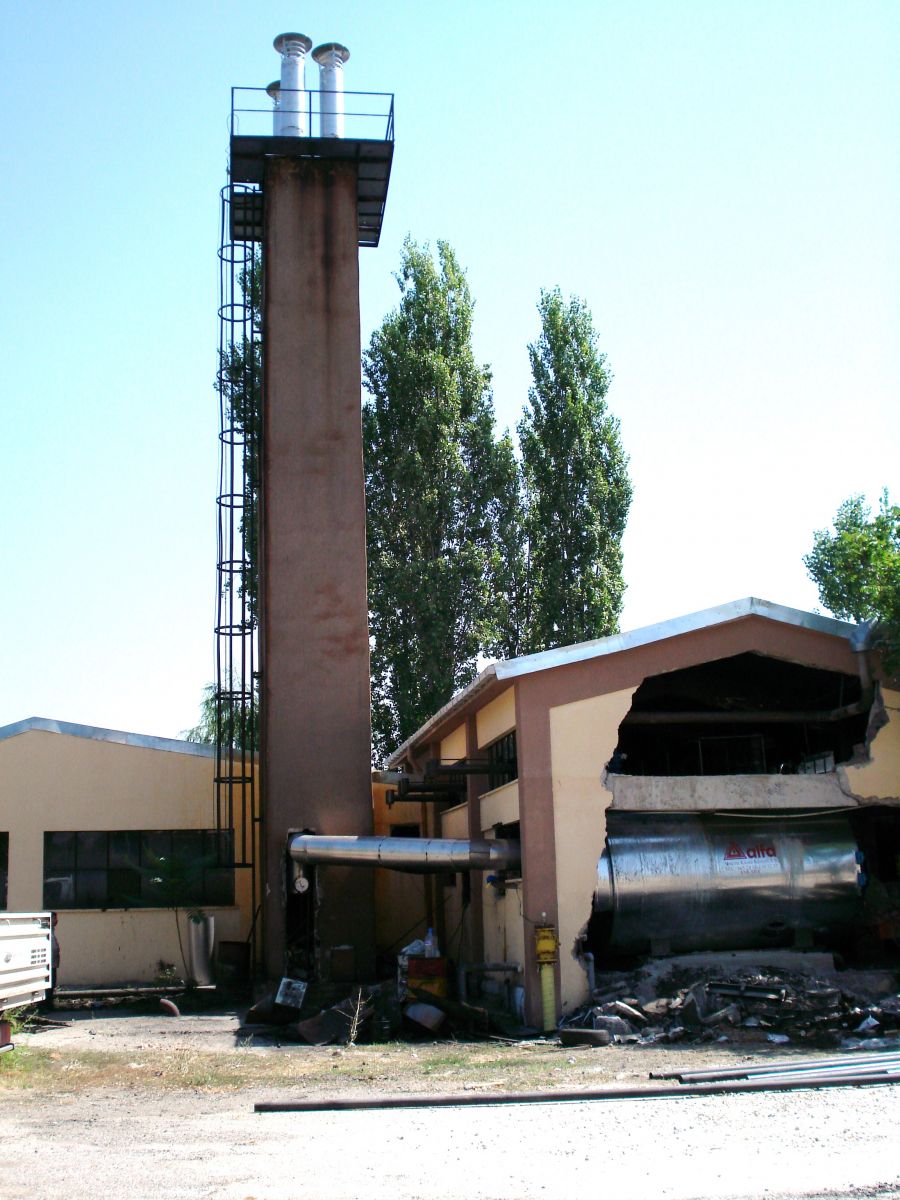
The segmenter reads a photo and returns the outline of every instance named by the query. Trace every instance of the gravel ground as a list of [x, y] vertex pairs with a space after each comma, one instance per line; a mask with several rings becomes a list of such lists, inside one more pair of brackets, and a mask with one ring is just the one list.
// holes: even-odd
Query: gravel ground
[[[439, 1061], [440, 1047], [398, 1048], [389, 1079], [369, 1074], [380, 1049], [255, 1048], [236, 1039], [237, 1018], [223, 1014], [174, 1019], [82, 1015], [71, 1027], [18, 1038], [22, 1044], [50, 1051], [60, 1071], [58, 1088], [0, 1088], [4, 1148], [0, 1158], [0, 1195], [6, 1200], [96, 1200], [97, 1195], [134, 1200], [299, 1200], [455, 1198], [486, 1200], [569, 1197], [586, 1191], [625, 1200], [657, 1196], [673, 1200], [900, 1196], [900, 1087], [649, 1100], [376, 1112], [254, 1114], [254, 1102], [332, 1091], [462, 1090], [455, 1069], [418, 1078], [426, 1063]], [[210, 1055], [274, 1055], [274, 1060], [310, 1063], [320, 1070], [308, 1087], [265, 1084], [229, 1090], [149, 1087], [135, 1070], [135, 1083], [65, 1090], [66, 1064], [86, 1051], [166, 1058], [185, 1045]], [[611, 1047], [574, 1053], [538, 1047], [545, 1083], [568, 1087], [644, 1081], [649, 1070], [665, 1069], [667, 1058], [684, 1068], [725, 1060], [726, 1046], [686, 1051]], [[517, 1085], [501, 1064], [494, 1073], [478, 1075], [478, 1088]], [[355, 1067], [327, 1086], [328, 1060]], [[542, 1086], [532, 1073], [518, 1086]]]

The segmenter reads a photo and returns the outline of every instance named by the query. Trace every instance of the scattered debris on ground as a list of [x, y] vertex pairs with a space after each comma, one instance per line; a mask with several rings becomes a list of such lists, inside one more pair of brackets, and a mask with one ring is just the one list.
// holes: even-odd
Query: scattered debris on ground
[[657, 964], [652, 972], [642, 971], [605, 973], [592, 995], [592, 1003], [565, 1017], [564, 1028], [604, 1031], [612, 1042], [630, 1044], [767, 1041], [776, 1044], [805, 1044], [813, 1047], [872, 1048], [900, 1044], [900, 1000], [896, 979], [886, 972], [823, 972], [811, 975], [784, 967], [746, 964], [723, 973], [722, 964], [711, 961], [701, 970], [676, 960], [667, 976]]

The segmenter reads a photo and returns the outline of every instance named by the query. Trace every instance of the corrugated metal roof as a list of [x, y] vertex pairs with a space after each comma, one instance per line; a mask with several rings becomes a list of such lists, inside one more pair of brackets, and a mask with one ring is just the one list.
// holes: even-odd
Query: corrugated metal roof
[[388, 761], [389, 767], [398, 764], [412, 745], [420, 741], [445, 720], [453, 710], [462, 706], [491, 682], [509, 680], [528, 674], [603, 657], [751, 616], [756, 616], [846, 639], [854, 650], [866, 649], [870, 631], [867, 624], [859, 625], [773, 603], [756, 597], [747, 597], [635, 630], [494, 663], [485, 668], [474, 681], [458, 693], [395, 751]]
[[215, 757], [215, 746], [175, 739], [151, 736], [37, 717], [32, 717], [0, 728], [0, 741], [32, 731], [40, 731], [163, 751], [203, 757]]

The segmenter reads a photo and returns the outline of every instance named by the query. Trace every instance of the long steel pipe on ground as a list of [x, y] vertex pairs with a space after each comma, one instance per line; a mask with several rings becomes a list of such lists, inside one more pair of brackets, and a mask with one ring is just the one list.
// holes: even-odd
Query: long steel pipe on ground
[[325, 865], [354, 865], [395, 869], [424, 873], [457, 872], [487, 870], [517, 870], [520, 865], [520, 845], [518, 841], [500, 839], [480, 840], [458, 839], [437, 839], [365, 836], [340, 836], [297, 834], [289, 838], [288, 849], [291, 859], [300, 866]]
[[805, 1076], [800, 1079], [759, 1080], [698, 1084], [688, 1089], [671, 1087], [645, 1086], [579, 1091], [564, 1090], [556, 1091], [422, 1095], [406, 1095], [375, 1097], [342, 1097], [311, 1100], [257, 1103], [254, 1107], [255, 1112], [306, 1112], [380, 1109], [485, 1106], [503, 1104], [563, 1103], [642, 1099], [680, 1099], [734, 1093], [764, 1092], [856, 1086], [872, 1086], [900, 1082], [900, 1073], [888, 1074], [862, 1074], [855, 1076]]
[[676, 1080], [681, 1083], [710, 1082], [733, 1080], [778, 1074], [798, 1074], [819, 1073], [854, 1068], [860, 1073], [872, 1073], [886, 1069], [900, 1071], [900, 1051], [873, 1052], [857, 1051], [837, 1056], [817, 1059], [798, 1059], [728, 1068], [714, 1068], [696, 1071], [650, 1073], [650, 1078], [657, 1080]]

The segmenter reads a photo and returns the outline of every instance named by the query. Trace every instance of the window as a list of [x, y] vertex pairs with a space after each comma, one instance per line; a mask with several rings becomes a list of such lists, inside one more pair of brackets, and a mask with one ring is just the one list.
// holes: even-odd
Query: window
[[230, 832], [210, 830], [45, 832], [43, 906], [48, 909], [88, 909], [224, 905], [234, 904], [233, 855], [233, 839]]
[[404, 824], [391, 824], [389, 827], [391, 837], [415, 838], [419, 837], [421, 832], [419, 824], [415, 823], [406, 823]]
[[0, 910], [4, 910], [7, 908], [8, 862], [9, 838], [8, 832], [0, 832]]
[[517, 778], [517, 744], [516, 731], [513, 730], [490, 745], [487, 749], [489, 767], [488, 774], [488, 780], [489, 790], [499, 787]]

